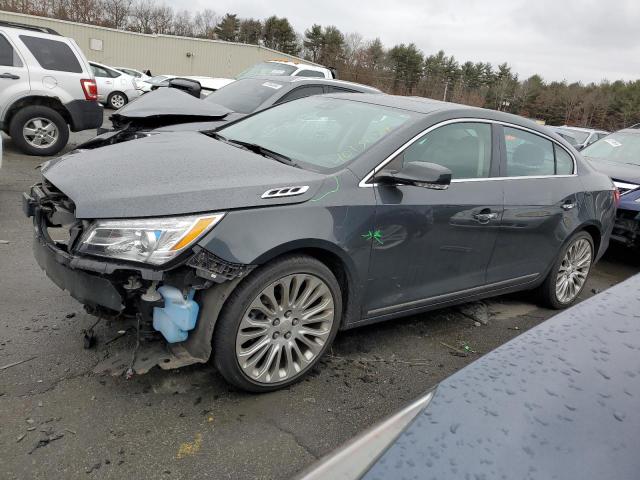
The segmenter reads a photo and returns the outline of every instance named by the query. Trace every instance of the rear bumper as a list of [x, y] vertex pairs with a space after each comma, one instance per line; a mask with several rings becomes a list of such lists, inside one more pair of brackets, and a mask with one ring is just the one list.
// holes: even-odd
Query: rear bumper
[[70, 127], [73, 132], [84, 130], [97, 128], [101, 126], [103, 122], [103, 108], [97, 101], [79, 100], [74, 100], [65, 105], [71, 117], [71, 123]]

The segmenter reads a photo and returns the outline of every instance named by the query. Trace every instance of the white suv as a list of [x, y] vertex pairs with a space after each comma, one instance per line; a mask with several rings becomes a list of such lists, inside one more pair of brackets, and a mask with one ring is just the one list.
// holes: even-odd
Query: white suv
[[0, 129], [12, 137], [14, 144], [25, 153], [33, 155], [53, 155], [65, 147], [69, 137], [69, 132], [97, 128], [102, 125], [103, 109], [97, 101], [97, 86], [89, 65], [78, 45], [72, 39], [60, 36], [57, 32], [47, 28], [0, 21]]

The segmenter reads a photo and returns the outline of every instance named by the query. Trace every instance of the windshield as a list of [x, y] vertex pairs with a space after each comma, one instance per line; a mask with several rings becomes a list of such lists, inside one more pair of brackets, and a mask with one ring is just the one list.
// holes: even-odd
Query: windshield
[[591, 159], [600, 159], [613, 162], [640, 166], [640, 134], [626, 133], [614, 133], [592, 144], [581, 151], [582, 155]]
[[149, 83], [153, 85], [157, 85], [168, 79], [170, 77], [163, 75], [158, 75], [160, 76], [155, 76], [149, 79], [145, 80], [146, 83]]
[[574, 138], [577, 144], [581, 144], [585, 142], [589, 136], [591, 132], [586, 132], [569, 128], [556, 128], [560, 133], [565, 132]]
[[244, 71], [237, 76], [237, 79], [258, 76], [289, 76], [298, 68], [292, 65], [270, 62], [263, 62], [255, 65]]
[[221, 105], [235, 112], [248, 114], [254, 112], [261, 104], [274, 95], [285, 85], [279, 82], [254, 79], [243, 79], [232, 83], [210, 94], [204, 101]]
[[330, 171], [343, 167], [378, 141], [412, 118], [413, 114], [397, 109], [353, 101], [316, 96], [289, 102], [264, 111], [216, 131], [229, 140], [255, 144], [287, 157], [303, 168], [324, 172]]

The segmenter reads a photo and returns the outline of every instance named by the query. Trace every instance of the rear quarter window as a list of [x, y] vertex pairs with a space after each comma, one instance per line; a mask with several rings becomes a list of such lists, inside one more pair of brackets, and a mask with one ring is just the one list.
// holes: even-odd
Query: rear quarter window
[[23, 67], [22, 62], [13, 48], [6, 38], [2, 35], [0, 35], [0, 65], [2, 66]]
[[76, 73], [82, 73], [83, 70], [74, 52], [65, 42], [24, 35], [19, 37], [43, 69], [49, 70]]

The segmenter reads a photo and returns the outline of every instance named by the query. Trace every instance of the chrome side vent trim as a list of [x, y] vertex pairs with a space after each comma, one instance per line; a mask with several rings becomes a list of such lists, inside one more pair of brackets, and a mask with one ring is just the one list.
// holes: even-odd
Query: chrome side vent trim
[[261, 198], [265, 199], [270, 198], [276, 198], [293, 196], [300, 195], [309, 190], [309, 186], [290, 186], [288, 187], [282, 187], [271, 189], [267, 191], [262, 194]]

